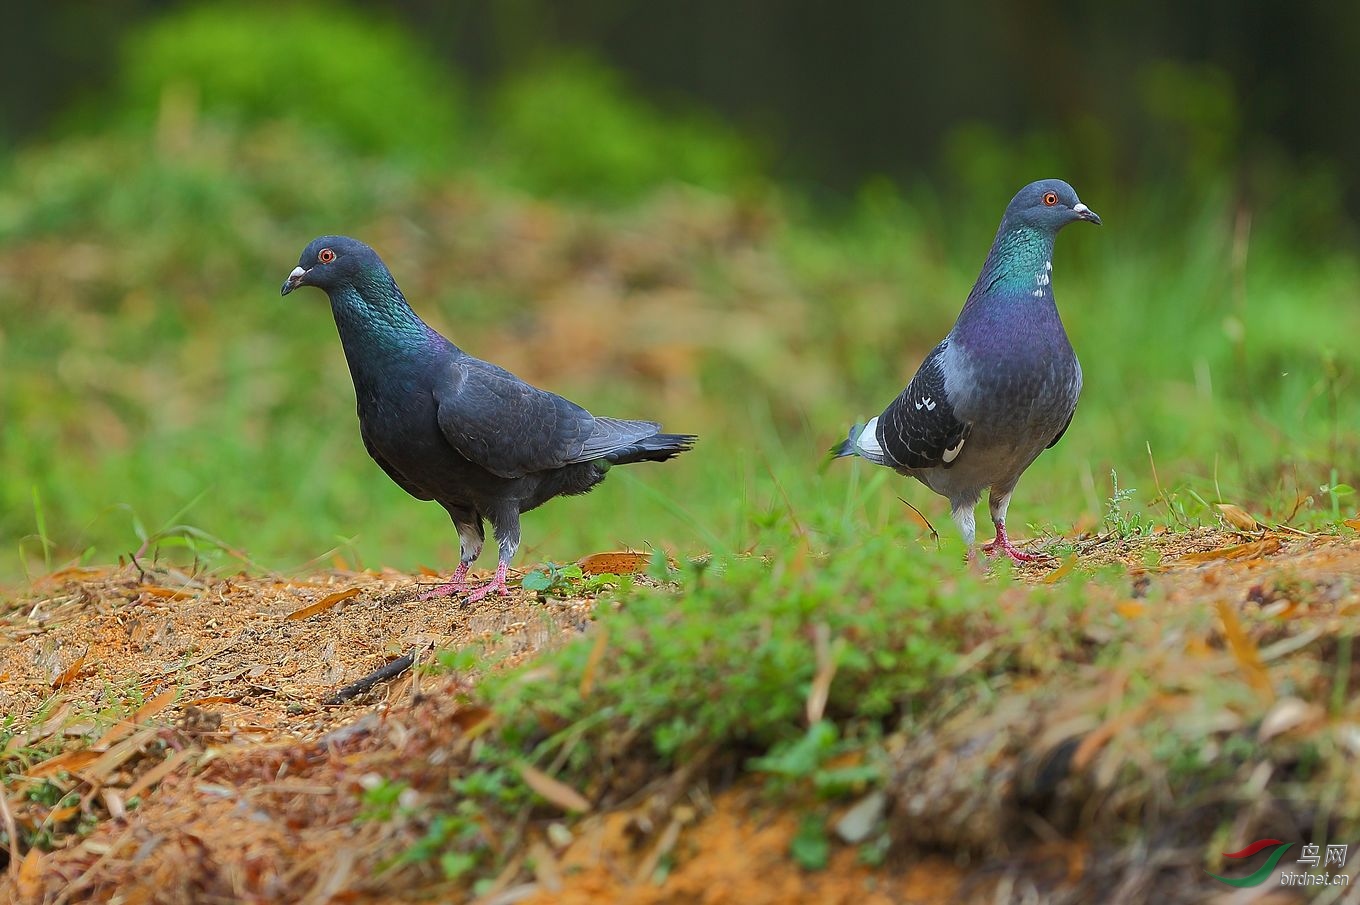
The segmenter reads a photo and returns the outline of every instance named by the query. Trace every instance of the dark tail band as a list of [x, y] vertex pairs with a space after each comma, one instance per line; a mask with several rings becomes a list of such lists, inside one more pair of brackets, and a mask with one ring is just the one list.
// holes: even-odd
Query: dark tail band
[[646, 461], [663, 462], [691, 449], [698, 439], [696, 435], [668, 434], [662, 433], [645, 438], [629, 446], [608, 453], [603, 458], [612, 465], [620, 465]]

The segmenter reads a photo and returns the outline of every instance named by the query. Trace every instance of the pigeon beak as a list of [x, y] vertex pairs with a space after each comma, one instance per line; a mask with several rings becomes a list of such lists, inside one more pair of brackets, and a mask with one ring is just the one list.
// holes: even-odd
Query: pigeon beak
[[281, 296], [285, 296], [295, 289], [302, 285], [302, 281], [307, 272], [300, 266], [293, 269], [281, 287]]
[[1099, 215], [1084, 204], [1079, 202], [1072, 207], [1079, 219], [1085, 220], [1091, 222], [1096, 225], [1100, 225], [1102, 221]]

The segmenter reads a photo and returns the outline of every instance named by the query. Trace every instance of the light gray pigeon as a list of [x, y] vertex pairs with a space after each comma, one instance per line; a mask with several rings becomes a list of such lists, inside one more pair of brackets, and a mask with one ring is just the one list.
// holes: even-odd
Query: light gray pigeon
[[316, 286], [327, 293], [354, 384], [361, 436], [370, 455], [392, 480], [417, 499], [437, 501], [449, 514], [460, 538], [462, 558], [451, 582], [426, 593], [423, 598], [467, 592], [466, 574], [484, 546], [484, 519], [491, 522], [500, 550], [494, 580], [468, 594], [471, 602], [495, 591], [505, 594], [507, 569], [520, 541], [520, 515], [557, 496], [585, 493], [601, 482], [612, 465], [666, 460], [691, 448], [695, 436], [662, 433], [658, 423], [597, 417], [564, 398], [529, 385], [507, 371], [465, 353], [424, 322], [411, 309], [381, 258], [366, 244], [343, 236], [324, 236], [309, 243], [281, 289], [283, 296], [302, 286]]
[[986, 489], [997, 538], [982, 548], [987, 555], [1002, 551], [1016, 561], [1033, 561], [1040, 557], [1019, 551], [1008, 539], [1005, 524], [1010, 498], [1021, 475], [1043, 450], [1056, 444], [1071, 422], [1082, 384], [1081, 368], [1058, 315], [1051, 288], [1052, 254], [1056, 235], [1063, 226], [1081, 220], [1100, 225], [1100, 217], [1083, 203], [1068, 183], [1050, 178], [1026, 185], [1009, 203], [980, 274], [952, 330], [926, 358], [904, 391], [877, 417], [851, 429], [848, 439], [831, 450], [834, 456], [858, 456], [917, 479], [947, 499], [972, 557], [976, 531], [974, 509]]

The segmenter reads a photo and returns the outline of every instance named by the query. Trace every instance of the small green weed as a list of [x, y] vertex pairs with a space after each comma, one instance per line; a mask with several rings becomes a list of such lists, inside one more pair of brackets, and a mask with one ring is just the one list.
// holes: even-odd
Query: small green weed
[[541, 596], [554, 596], [593, 595], [603, 590], [617, 588], [624, 582], [620, 576], [608, 573], [585, 575], [581, 566], [575, 563], [559, 564], [549, 562], [525, 575], [521, 582], [521, 587], [537, 593]]
[[1135, 488], [1120, 488], [1116, 470], [1111, 469], [1110, 475], [1112, 487], [1112, 492], [1107, 502], [1107, 507], [1103, 522], [1106, 530], [1121, 538], [1126, 538], [1144, 533], [1148, 526], [1141, 513], [1126, 511], [1125, 504], [1131, 500], [1136, 492]]

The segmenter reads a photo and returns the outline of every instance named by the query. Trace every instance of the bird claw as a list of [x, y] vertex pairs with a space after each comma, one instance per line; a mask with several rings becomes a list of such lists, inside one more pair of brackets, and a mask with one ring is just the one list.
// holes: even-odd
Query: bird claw
[[509, 591], [506, 584], [507, 572], [507, 565], [502, 561], [498, 566], [494, 577], [489, 581], [469, 594], [466, 599], [465, 603], [472, 603], [482, 600], [494, 592], [499, 593], [500, 596], [509, 596]]
[[460, 563], [450, 582], [436, 587], [418, 596], [418, 600], [423, 601], [448, 596], [457, 596], [465, 593], [468, 589], [466, 581], [466, 577], [469, 567], [468, 563]]
[[1023, 552], [1007, 541], [999, 545], [994, 541], [983, 546], [982, 551], [988, 558], [995, 556], [998, 552], [1003, 553], [1014, 561], [1027, 563], [1043, 561], [1050, 558], [1044, 554], [1031, 554]]
[[465, 602], [469, 603], [473, 603], [481, 600], [495, 592], [502, 596], [508, 596], [509, 592], [508, 588], [503, 577], [497, 579], [493, 579], [480, 587], [473, 590], [468, 595]]
[[424, 601], [447, 596], [457, 596], [467, 592], [467, 586], [465, 582], [458, 581], [456, 582], [450, 582], [439, 586], [419, 595], [416, 599], [420, 601]]
[[997, 523], [997, 536], [993, 541], [982, 546], [982, 553], [990, 558], [999, 553], [1003, 553], [1015, 562], [1030, 563], [1043, 561], [1052, 558], [1042, 553], [1025, 553], [1014, 546], [1010, 541], [1007, 535], [1003, 524]]

